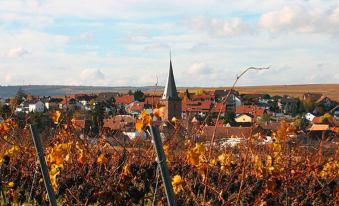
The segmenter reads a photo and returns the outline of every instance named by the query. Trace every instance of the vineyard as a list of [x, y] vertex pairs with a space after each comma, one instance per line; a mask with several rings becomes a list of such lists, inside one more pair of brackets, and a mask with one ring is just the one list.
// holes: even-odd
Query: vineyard
[[[174, 127], [173, 131], [167, 134], [163, 144], [177, 205], [337, 205], [339, 196], [338, 177], [339, 167], [337, 146], [332, 149], [326, 149], [321, 142], [311, 147], [306, 147], [287, 135], [290, 128], [287, 123], [282, 124], [277, 133], [273, 135], [273, 143], [262, 145], [256, 144], [256, 139], [250, 136], [246, 137], [246, 141], [233, 147], [229, 146], [221, 147], [215, 144], [208, 144], [198, 141], [199, 131], [192, 133], [178, 132], [182, 126], [178, 121]], [[113, 135], [102, 132], [93, 141], [75, 132], [71, 127], [57, 127], [51, 134], [40, 134], [44, 147], [45, 157], [48, 167], [51, 181], [58, 204], [63, 205], [167, 205], [166, 197], [156, 158], [154, 147], [150, 139], [136, 138], [132, 140], [127, 140], [117, 133]], [[45, 205], [49, 204], [39, 164], [30, 132], [28, 127], [19, 127], [12, 119], [8, 119], [0, 124], [1, 160], [1, 205]], [[138, 130], [147, 130], [146, 124], [150, 124], [150, 119], [144, 118], [136, 124]]]

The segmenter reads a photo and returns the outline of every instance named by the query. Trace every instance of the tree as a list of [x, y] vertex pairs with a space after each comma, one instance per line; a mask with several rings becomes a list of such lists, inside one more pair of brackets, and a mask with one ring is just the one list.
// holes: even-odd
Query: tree
[[313, 112], [313, 111], [315, 107], [315, 103], [313, 102], [308, 98], [309, 99], [307, 99], [303, 101], [303, 106], [306, 112]]
[[134, 100], [141, 102], [144, 101], [145, 97], [144, 98], [144, 93], [140, 90], [136, 90], [134, 93]]
[[324, 115], [320, 117], [322, 123], [327, 124], [332, 124], [330, 125], [334, 124], [335, 121], [333, 116], [331, 114], [327, 113], [324, 114]]
[[270, 120], [270, 115], [268, 113], [264, 113], [260, 119], [260, 122], [265, 123], [265, 122], [269, 122]]
[[189, 100], [191, 99], [191, 96], [187, 88], [184, 93], [184, 99]]
[[94, 133], [98, 133], [99, 132], [99, 128], [102, 124], [103, 123], [104, 115], [105, 110], [103, 104], [99, 102], [99, 103], [96, 104], [93, 110], [93, 131]]
[[2, 105], [1, 107], [0, 105], [0, 117], [1, 115], [4, 119], [8, 119], [6, 118], [10, 117], [11, 113], [11, 109], [10, 106], [6, 105]]
[[266, 100], [271, 98], [269, 94], [264, 94], [263, 97], [263, 99], [267, 99]]
[[128, 93], [128, 95], [133, 95], [134, 94], [132, 90], [129, 90]]
[[25, 99], [27, 98], [27, 94], [23, 91], [21, 87], [20, 87], [17, 92], [15, 97], [16, 101], [17, 106], [18, 105], [21, 104], [24, 100]]
[[226, 111], [226, 112], [224, 116], [224, 122], [225, 124], [230, 123], [234, 123], [235, 121], [234, 117], [235, 119], [235, 113], [230, 111]]

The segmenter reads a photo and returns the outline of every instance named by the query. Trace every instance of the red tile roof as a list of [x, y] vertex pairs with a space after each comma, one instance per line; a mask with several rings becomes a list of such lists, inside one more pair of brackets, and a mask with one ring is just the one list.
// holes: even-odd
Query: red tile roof
[[318, 124], [322, 123], [321, 118], [319, 117], [314, 117], [312, 120], [313, 123]]
[[280, 122], [272, 122], [268, 123], [263, 123], [259, 125], [264, 129], [267, 129], [272, 131], [276, 131], [278, 130], [280, 126]]
[[193, 100], [208, 101], [212, 100], [214, 97], [214, 95], [208, 94], [202, 94], [200, 95], [193, 95], [192, 98]]
[[330, 130], [330, 129], [329, 125], [325, 124], [313, 124], [309, 130], [312, 131], [325, 131]]
[[115, 101], [116, 99], [116, 104], [126, 104], [124, 105], [132, 103], [134, 100], [134, 96], [132, 95], [122, 95], [124, 96], [116, 97]]
[[226, 112], [226, 105], [222, 103], [218, 102], [215, 104], [214, 104], [211, 110], [211, 113], [218, 113], [220, 112], [220, 108], [222, 113]]
[[108, 119], [104, 119], [103, 122], [103, 128], [107, 128], [113, 130], [119, 130], [123, 128], [125, 126], [129, 124], [134, 124], [135, 120], [132, 116], [126, 115], [117, 115], [112, 118]]
[[237, 114], [241, 114], [248, 113], [253, 115], [254, 117], [255, 118], [259, 116], [261, 116], [265, 113], [265, 109], [261, 108], [257, 106], [251, 105], [242, 105], [238, 107], [237, 106], [236, 112]]
[[[217, 126], [215, 136], [215, 138], [220, 138], [239, 137], [249, 137], [251, 134], [252, 127], [233, 127]], [[210, 137], [212, 137], [215, 127], [216, 126], [205, 126], [203, 129], [203, 136], [207, 138]]]
[[159, 104], [160, 100], [161, 97], [159, 96], [146, 96], [144, 102], [144, 103], [148, 105], [152, 105], [154, 106]]
[[211, 106], [212, 102], [210, 101], [183, 101], [182, 104], [182, 111], [185, 112], [208, 112]]
[[127, 110], [132, 111], [140, 111], [144, 109], [144, 104], [146, 103], [142, 102], [135, 102], [131, 103], [127, 109]]

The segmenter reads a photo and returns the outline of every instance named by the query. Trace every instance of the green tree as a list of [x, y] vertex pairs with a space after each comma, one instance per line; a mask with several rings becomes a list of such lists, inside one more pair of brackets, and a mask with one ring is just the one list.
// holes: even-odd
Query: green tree
[[268, 113], [264, 113], [260, 119], [260, 122], [265, 123], [265, 122], [269, 122], [271, 117], [270, 116]]
[[4, 105], [0, 106], [0, 114], [4, 119], [8, 119], [6, 118], [10, 117], [11, 113], [11, 110], [9, 105]]
[[264, 94], [263, 97], [263, 99], [270, 99], [271, 98], [269, 94]]
[[143, 100], [144, 102], [145, 96], [144, 98], [144, 93], [140, 90], [136, 90], [134, 93], [134, 100], [142, 102]]
[[235, 119], [235, 113], [230, 111], [226, 111], [226, 112], [223, 119], [224, 119], [224, 122], [225, 124], [230, 123], [234, 123], [235, 121], [234, 117]]
[[15, 97], [16, 101], [17, 106], [18, 105], [21, 104], [24, 100], [25, 99], [27, 98], [27, 94], [23, 91], [21, 87], [20, 86], [17, 92]]
[[104, 114], [105, 110], [103, 104], [99, 102], [99, 103], [96, 104], [92, 114], [93, 114], [93, 131], [94, 133], [98, 133], [101, 125], [103, 124]]
[[303, 101], [303, 106], [306, 112], [313, 112], [313, 111], [315, 107], [315, 103], [310, 100], [311, 99], [307, 99]]

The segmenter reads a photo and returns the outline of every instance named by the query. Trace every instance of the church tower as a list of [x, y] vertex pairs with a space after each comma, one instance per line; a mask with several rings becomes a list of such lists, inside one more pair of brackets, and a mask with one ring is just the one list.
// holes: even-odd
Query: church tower
[[164, 115], [163, 120], [171, 121], [174, 116], [177, 119], [181, 119], [182, 111], [182, 105], [181, 100], [178, 96], [177, 90], [174, 78], [172, 64], [171, 58], [170, 60], [170, 64], [169, 73], [166, 86], [164, 92], [160, 101], [160, 103], [164, 105], [165, 107]]

